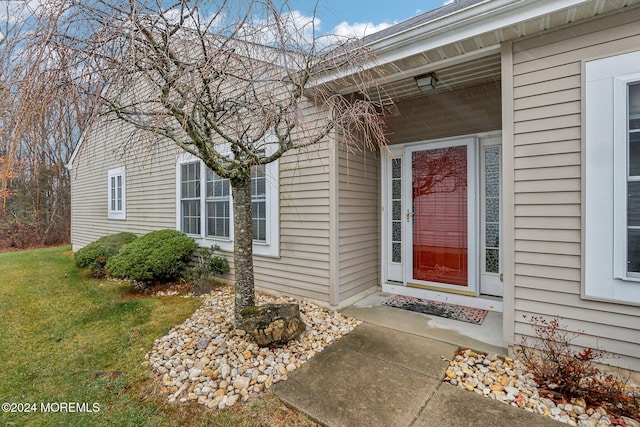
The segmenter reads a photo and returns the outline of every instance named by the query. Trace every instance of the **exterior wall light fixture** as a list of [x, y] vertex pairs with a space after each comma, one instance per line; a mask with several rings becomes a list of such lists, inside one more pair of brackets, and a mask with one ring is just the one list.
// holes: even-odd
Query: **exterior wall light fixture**
[[415, 78], [416, 83], [421, 92], [427, 92], [435, 89], [437, 84], [438, 80], [434, 72], [433, 73], [425, 74], [417, 76]]

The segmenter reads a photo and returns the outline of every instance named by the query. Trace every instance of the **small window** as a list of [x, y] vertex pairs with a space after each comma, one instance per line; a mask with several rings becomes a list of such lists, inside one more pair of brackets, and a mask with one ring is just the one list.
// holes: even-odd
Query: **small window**
[[267, 238], [267, 233], [266, 229], [267, 225], [266, 198], [266, 186], [265, 165], [257, 165], [252, 168], [251, 188], [252, 204], [253, 230], [253, 241], [266, 242]]
[[125, 210], [125, 172], [124, 167], [108, 170], [108, 219], [126, 219]]
[[181, 218], [182, 220], [181, 229], [184, 233], [189, 234], [199, 235], [201, 230], [200, 225], [200, 162], [190, 162], [181, 165], [181, 174], [180, 179], [181, 187], [180, 198]]

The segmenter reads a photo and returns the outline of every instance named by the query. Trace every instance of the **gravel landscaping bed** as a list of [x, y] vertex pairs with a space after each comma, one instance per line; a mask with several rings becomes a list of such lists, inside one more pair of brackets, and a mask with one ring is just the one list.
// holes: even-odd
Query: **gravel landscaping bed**
[[[576, 399], [570, 402], [560, 403], [540, 395], [540, 391], [532, 375], [520, 361], [508, 358], [502, 359], [495, 354], [489, 354], [477, 353], [471, 350], [465, 350], [450, 361], [450, 365], [445, 374], [445, 380], [451, 384], [490, 398], [533, 412], [547, 416], [559, 421], [573, 426], [586, 427], [600, 427], [614, 425], [640, 427], [640, 422], [626, 417], [616, 417], [609, 414], [603, 407], [597, 408], [588, 408], [583, 399]], [[640, 395], [640, 386], [628, 384], [629, 393]]]
[[[302, 318], [308, 327], [300, 338], [280, 348], [260, 348], [243, 330], [235, 329], [233, 310], [233, 291], [231, 287], [221, 287], [203, 296], [203, 304], [189, 319], [155, 342], [147, 357], [152, 371], [159, 376], [162, 386], [161, 391], [170, 403], [196, 402], [212, 409], [223, 409], [262, 393], [278, 382], [286, 380], [289, 374], [329, 345], [353, 330], [361, 322], [357, 320], [292, 297], [276, 297], [260, 294], [255, 298], [258, 305], [273, 303], [299, 303]], [[582, 398], [567, 402], [557, 402], [545, 396], [521, 361], [508, 358], [503, 359], [494, 354], [484, 354], [465, 349], [454, 357], [445, 373], [444, 381], [477, 394], [546, 416], [570, 425], [582, 427], [600, 427], [614, 425], [640, 427], [640, 422], [626, 417], [616, 417], [608, 413], [604, 407], [588, 407]], [[640, 386], [628, 384], [629, 393], [640, 396]], [[172, 294], [164, 291], [157, 295]]]
[[165, 336], [155, 341], [152, 349], [147, 356], [152, 371], [161, 377], [162, 391], [167, 397], [169, 402], [196, 402], [211, 408], [224, 409], [270, 388], [273, 384], [287, 379], [287, 375], [333, 342], [351, 331], [361, 322], [336, 312], [329, 311], [316, 305], [290, 297], [277, 298], [261, 294], [257, 295], [256, 303], [260, 305], [270, 303], [296, 303], [300, 305], [301, 316], [308, 327], [302, 336], [288, 345], [280, 348], [259, 348], [243, 330], [235, 329], [234, 324], [232, 287], [223, 287], [203, 296], [203, 305], [184, 323], [174, 328]]

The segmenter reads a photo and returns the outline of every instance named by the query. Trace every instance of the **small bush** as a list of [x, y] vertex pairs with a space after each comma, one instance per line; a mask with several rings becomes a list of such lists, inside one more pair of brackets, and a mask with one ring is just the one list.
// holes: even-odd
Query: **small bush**
[[521, 347], [517, 349], [517, 353], [528, 369], [534, 375], [534, 379], [544, 392], [541, 394], [553, 399], [572, 401], [576, 399], [582, 399], [590, 406], [604, 406], [611, 414], [628, 416], [632, 418], [640, 418], [640, 395], [629, 386], [625, 380], [616, 374], [603, 372], [595, 365], [613, 356], [605, 351], [589, 348], [576, 348], [571, 342], [581, 334], [568, 332], [566, 325], [561, 324], [557, 317], [549, 321], [540, 317], [532, 316], [530, 321], [537, 340], [534, 344], [523, 338]]
[[200, 248], [198, 256], [198, 261], [196, 265], [186, 270], [185, 275], [185, 279], [192, 282], [192, 289], [194, 294], [199, 295], [210, 292], [212, 288], [212, 278], [221, 275], [230, 271], [228, 260], [223, 256], [215, 254], [219, 250], [219, 246], [215, 245], [210, 248]]
[[96, 277], [101, 277], [105, 275], [105, 267], [108, 261], [112, 256], [116, 255], [123, 246], [137, 239], [135, 234], [127, 232], [120, 233], [104, 236], [77, 251], [75, 255], [75, 263], [78, 268], [87, 268], [91, 270]]
[[197, 245], [195, 241], [181, 232], [175, 230], [166, 229], [151, 232], [124, 246], [118, 254], [114, 256], [108, 261], [106, 269], [109, 274], [117, 278], [126, 279], [143, 285], [166, 282], [178, 278], [185, 268], [186, 264]]

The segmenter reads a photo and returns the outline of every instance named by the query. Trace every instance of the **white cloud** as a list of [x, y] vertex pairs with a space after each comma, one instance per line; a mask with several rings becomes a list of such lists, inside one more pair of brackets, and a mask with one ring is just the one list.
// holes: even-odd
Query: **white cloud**
[[383, 23], [378, 24], [368, 23], [353, 23], [353, 24], [343, 21], [334, 28], [331, 32], [332, 34], [343, 37], [356, 37], [360, 38], [382, 30], [386, 28], [391, 26], [393, 24]]
[[274, 16], [245, 23], [241, 29], [240, 35], [248, 40], [259, 44], [270, 45], [283, 43], [285, 44], [307, 44], [313, 41], [314, 37], [317, 37], [321, 21], [319, 18], [305, 15], [296, 10], [294, 10], [279, 16], [277, 20]]
[[34, 14], [37, 9], [46, 3], [41, 0], [17, 1], [10, 0], [10, 1], [1, 2], [0, 11], [0, 22], [6, 22], [12, 24], [23, 21]]
[[443, 4], [443, 6], [450, 4], [455, 2], [457, 0], [445, 0]]
[[[225, 22], [225, 15], [221, 12], [217, 10], [212, 11], [204, 10], [200, 10], [200, 8], [186, 8], [184, 9], [176, 7], [161, 12], [162, 18], [167, 20], [170, 25], [176, 25], [183, 19], [182, 27], [185, 28], [195, 29], [199, 27], [203, 30], [207, 29], [214, 30], [222, 28]], [[201, 12], [205, 12], [204, 16]], [[205, 14], [209, 11], [209, 15]]]

